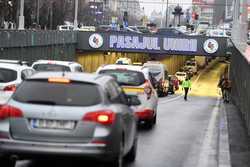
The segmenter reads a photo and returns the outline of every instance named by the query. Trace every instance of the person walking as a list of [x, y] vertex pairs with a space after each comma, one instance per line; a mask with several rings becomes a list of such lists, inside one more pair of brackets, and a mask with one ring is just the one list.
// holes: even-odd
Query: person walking
[[219, 82], [217, 86], [221, 89], [222, 98], [224, 99], [224, 89], [223, 85], [222, 85], [225, 79], [225, 77], [226, 76], [222, 75], [221, 74]]
[[189, 78], [187, 77], [182, 83], [182, 90], [184, 90], [185, 91], [184, 100], [187, 101], [187, 96], [190, 89], [191, 91], [191, 82]]
[[231, 90], [231, 82], [228, 77], [225, 77], [222, 83], [223, 91], [224, 89], [223, 94], [223, 98], [225, 103], [229, 103], [229, 94]]

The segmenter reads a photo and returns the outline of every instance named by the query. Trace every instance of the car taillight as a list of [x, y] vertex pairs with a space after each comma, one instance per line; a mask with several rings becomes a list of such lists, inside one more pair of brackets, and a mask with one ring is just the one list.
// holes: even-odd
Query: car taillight
[[23, 114], [21, 110], [15, 107], [8, 105], [3, 105], [0, 109], [0, 120], [2, 120], [10, 118], [18, 118], [23, 117]]
[[150, 109], [146, 109], [142, 110], [136, 111], [136, 114], [139, 119], [149, 119], [153, 118], [154, 114], [154, 111]]
[[150, 99], [152, 91], [152, 89], [148, 80], [147, 79], [144, 85], [144, 91], [147, 95], [147, 98]]
[[109, 110], [100, 110], [102, 111], [90, 112], [84, 115], [83, 119], [81, 120], [88, 121], [99, 123], [104, 125], [108, 125], [112, 124], [115, 120], [115, 116], [116, 116], [114, 112]]
[[3, 91], [8, 91], [15, 92], [16, 90], [16, 85], [10, 85], [5, 87], [4, 87]]

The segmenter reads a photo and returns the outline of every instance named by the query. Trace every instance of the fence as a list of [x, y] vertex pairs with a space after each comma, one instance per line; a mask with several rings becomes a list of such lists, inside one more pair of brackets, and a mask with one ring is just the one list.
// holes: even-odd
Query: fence
[[27, 31], [5, 30], [0, 30], [0, 59], [17, 59], [22, 60], [33, 61], [39, 59], [46, 59], [69, 60], [76, 60], [75, 54], [77, 39], [77, 32], [61, 31]]
[[230, 78], [232, 82], [232, 88], [231, 95], [233, 102], [238, 108], [240, 111], [248, 129], [248, 134], [250, 134], [250, 84], [250, 66], [249, 64], [239, 50], [237, 50], [234, 46], [234, 49], [232, 49], [232, 53], [230, 69]]

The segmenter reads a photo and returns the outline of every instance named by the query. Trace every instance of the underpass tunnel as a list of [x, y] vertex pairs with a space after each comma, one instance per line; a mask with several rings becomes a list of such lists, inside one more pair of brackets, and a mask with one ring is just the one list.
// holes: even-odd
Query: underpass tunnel
[[79, 52], [76, 54], [77, 60], [84, 68], [86, 72], [95, 72], [99, 66], [107, 64], [114, 64], [117, 59], [123, 57], [130, 58], [134, 64], [134, 62], [139, 62], [144, 63], [150, 60], [153, 58], [158, 61], [159, 61], [167, 66], [169, 74], [175, 74], [180, 68], [184, 66], [185, 62], [188, 58], [188, 56], [172, 55], [166, 55], [160, 56], [156, 55], [153, 57], [146, 53], [131, 53], [111, 52]]

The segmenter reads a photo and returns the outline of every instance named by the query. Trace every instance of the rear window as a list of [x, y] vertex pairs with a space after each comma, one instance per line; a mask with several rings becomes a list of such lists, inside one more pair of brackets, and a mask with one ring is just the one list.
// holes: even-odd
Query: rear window
[[63, 65], [53, 64], [37, 64], [32, 67], [37, 71], [66, 71], [70, 72], [71, 71], [69, 67]]
[[178, 73], [175, 75], [180, 76], [185, 76], [187, 74], [182, 73]]
[[6, 83], [14, 81], [17, 79], [17, 72], [13, 70], [2, 68], [0, 68], [0, 83]]
[[103, 70], [99, 72], [100, 74], [109, 75], [110, 75], [115, 78], [120, 85], [137, 86], [139, 86], [145, 83], [145, 78], [143, 73], [141, 72], [126, 70], [121, 70], [115, 69], [117, 70]]
[[24, 83], [20, 85], [13, 97], [13, 99], [20, 102], [36, 104], [54, 105], [73, 106], [90, 106], [98, 104], [101, 102], [101, 96], [97, 85], [87, 83], [73, 82], [69, 84], [51, 83], [46, 82], [48, 81], [25, 81]]
[[162, 74], [162, 69], [158, 66], [147, 66], [145, 67], [149, 68], [150, 73], [154, 76], [152, 77], [155, 77], [161, 74]]

